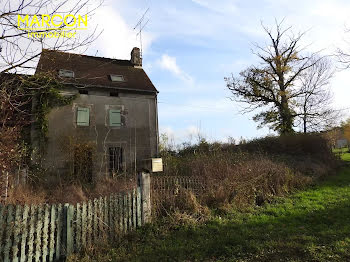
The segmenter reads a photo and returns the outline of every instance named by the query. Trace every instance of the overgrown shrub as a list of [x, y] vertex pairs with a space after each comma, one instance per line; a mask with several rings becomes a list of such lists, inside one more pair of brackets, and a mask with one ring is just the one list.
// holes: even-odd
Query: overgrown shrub
[[[164, 175], [171, 176], [192, 176], [204, 179], [206, 186], [206, 191], [196, 197], [196, 201], [203, 207], [220, 208], [231, 206], [242, 207], [254, 205], [260, 205], [271, 200], [275, 196], [285, 195], [296, 189], [308, 185], [320, 177], [331, 173], [337, 165], [337, 161], [326, 139], [317, 134], [313, 135], [298, 134], [289, 136], [275, 137], [267, 137], [246, 142], [239, 145], [230, 144], [210, 143], [202, 141], [198, 144], [183, 148], [176, 154], [164, 154]], [[168, 211], [182, 211], [186, 214], [192, 213], [194, 217], [198, 216], [197, 210], [189, 210], [188, 205], [193, 203], [193, 199], [184, 198], [179, 195], [171, 197], [159, 196], [162, 208]], [[155, 212], [164, 216], [164, 211], [160, 211], [159, 206], [155, 206]]]
[[163, 194], [156, 191], [152, 192], [152, 205], [153, 215], [155, 218], [160, 217], [168, 217], [174, 225], [183, 224], [193, 224], [199, 221], [205, 220], [210, 216], [210, 212], [208, 207], [199, 202], [199, 198], [190, 190], [181, 188], [176, 194]]
[[203, 153], [206, 154], [214, 154], [217, 152], [228, 152], [235, 153], [239, 152], [260, 153], [271, 155], [311, 156], [318, 159], [325, 160], [335, 159], [331, 151], [331, 145], [326, 137], [322, 134], [295, 134], [280, 136], [268, 136], [247, 141], [244, 140], [237, 145], [230, 143], [209, 143], [204, 140], [195, 145], [189, 145], [180, 149], [176, 156], [185, 157]]
[[7, 204], [29, 204], [52, 203], [68, 203], [75, 204], [91, 199], [107, 196], [113, 193], [119, 193], [133, 188], [136, 183], [135, 179], [120, 179], [118, 180], [110, 178], [104, 178], [93, 184], [83, 184], [78, 181], [72, 182], [63, 180], [59, 183], [52, 183], [48, 182], [39, 184], [28, 183], [24, 185], [18, 185], [9, 188], [8, 197], [6, 201]]

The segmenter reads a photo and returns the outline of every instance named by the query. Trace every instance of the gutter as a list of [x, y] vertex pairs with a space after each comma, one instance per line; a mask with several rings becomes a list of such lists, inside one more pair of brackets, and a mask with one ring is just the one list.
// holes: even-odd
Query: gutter
[[156, 156], [159, 157], [159, 134], [158, 117], [158, 109], [157, 94], [155, 97], [155, 111], [156, 117], [155, 115], [156, 119]]
[[75, 86], [81, 86], [85, 88], [86, 87], [96, 87], [109, 89], [118, 90], [123, 91], [121, 90], [134, 91], [140, 92], [155, 93], [159, 93], [159, 91], [157, 89], [156, 91], [146, 90], [139, 89], [125, 88], [114, 87], [101, 85], [93, 85], [74, 83], [67, 82], [63, 82], [61, 83]]

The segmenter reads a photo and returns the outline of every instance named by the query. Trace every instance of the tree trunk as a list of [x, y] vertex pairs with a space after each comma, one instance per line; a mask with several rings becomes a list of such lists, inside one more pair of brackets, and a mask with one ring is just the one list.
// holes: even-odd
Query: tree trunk
[[303, 120], [303, 130], [306, 135], [307, 132], [307, 122], [306, 115], [304, 115]]
[[286, 96], [284, 95], [282, 95], [281, 100], [281, 105], [280, 109], [281, 121], [282, 124], [281, 129], [281, 134], [289, 134], [294, 132], [293, 127], [293, 118], [288, 104], [288, 100]]

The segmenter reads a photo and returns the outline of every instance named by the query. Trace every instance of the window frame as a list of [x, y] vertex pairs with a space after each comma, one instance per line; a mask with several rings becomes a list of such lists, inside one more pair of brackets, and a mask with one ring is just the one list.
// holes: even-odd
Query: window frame
[[[126, 81], [124, 76], [123, 75], [111, 74], [109, 76], [111, 81], [114, 82], [124, 82]], [[113, 78], [117, 78], [119, 77], [123, 80], [119, 80], [115, 79], [113, 81]]]
[[[75, 120], [77, 128], [78, 127], [89, 127], [90, 125], [90, 113], [91, 109], [88, 107], [78, 106], [76, 108], [76, 114], [75, 118], [76, 118]], [[87, 114], [88, 112], [87, 119], [87, 124], [80, 124], [82, 123], [86, 123], [84, 122], [78, 122], [79, 115], [79, 111], [81, 112], [84, 110], [78, 110], [80, 109], [87, 109]]]
[[[124, 149], [122, 145], [109, 145], [108, 148], [108, 173], [112, 176], [115, 174], [121, 173], [125, 172], [125, 164], [124, 153], [125, 155]], [[116, 152], [117, 152], [118, 150], [118, 154], [112, 154]], [[116, 169], [116, 166], [118, 166], [118, 169]], [[118, 163], [117, 165], [115, 164]]]
[[[105, 105], [105, 126], [110, 129], [121, 129], [127, 126], [127, 117], [126, 119], [127, 112], [125, 109], [124, 105], [112, 104], [108, 104], [110, 105]], [[120, 111], [120, 125], [111, 125], [111, 111], [115, 111], [113, 110]]]

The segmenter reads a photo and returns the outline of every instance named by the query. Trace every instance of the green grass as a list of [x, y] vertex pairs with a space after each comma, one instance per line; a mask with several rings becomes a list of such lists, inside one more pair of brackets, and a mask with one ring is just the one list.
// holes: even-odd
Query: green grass
[[334, 148], [333, 151], [335, 153], [346, 153], [350, 150], [346, 147], [342, 148]]
[[93, 260], [86, 261], [224, 261], [339, 261], [350, 261], [350, 168], [345, 168], [335, 175], [307, 190], [296, 193], [287, 198], [276, 199], [275, 203], [243, 213], [234, 211], [222, 217], [217, 216], [206, 224], [195, 226], [183, 226], [167, 231], [162, 230], [162, 227], [153, 225], [129, 236], [113, 248], [106, 248], [95, 255]]
[[341, 154], [341, 159], [345, 161], [350, 161], [350, 153], [345, 153]]
[[334, 153], [340, 156], [341, 159], [345, 161], [350, 161], [350, 152], [349, 148], [345, 147], [347, 148], [333, 149], [333, 151]]

